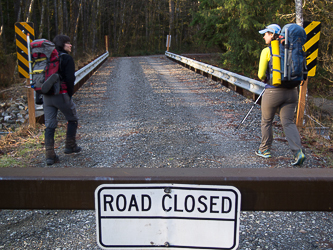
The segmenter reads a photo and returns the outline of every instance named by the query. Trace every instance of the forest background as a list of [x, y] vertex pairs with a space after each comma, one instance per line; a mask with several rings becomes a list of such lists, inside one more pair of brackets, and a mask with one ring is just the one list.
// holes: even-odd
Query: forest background
[[[166, 49], [166, 35], [172, 35], [172, 41], [170, 51], [174, 53], [213, 53], [217, 59], [216, 65], [222, 68], [254, 78], [256, 78], [260, 53], [265, 46], [263, 38], [258, 31], [271, 23], [278, 23], [281, 27], [287, 23], [296, 21], [295, 1], [287, 0], [273, 1], [261, 0], [118, 0], [0, 0], [0, 88], [7, 88], [18, 81], [15, 36], [14, 23], [28, 21], [34, 23], [35, 33], [35, 38], [45, 38], [51, 40], [58, 34], [70, 35], [73, 46], [72, 53], [78, 67], [81, 62], [102, 53], [105, 49], [105, 36], [109, 36], [109, 51], [112, 56], [126, 56], [156, 54], [163, 54]], [[325, 0], [303, 0], [302, 7], [304, 21], [321, 21], [321, 29], [318, 62], [316, 75], [309, 83], [309, 91], [323, 95], [331, 99], [333, 95], [332, 85], [333, 79], [333, 1]]]

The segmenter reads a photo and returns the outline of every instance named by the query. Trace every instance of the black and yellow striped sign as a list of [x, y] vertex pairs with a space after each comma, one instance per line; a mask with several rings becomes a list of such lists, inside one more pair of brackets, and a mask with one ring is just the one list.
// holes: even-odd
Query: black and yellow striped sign
[[29, 65], [28, 54], [27, 37], [27, 33], [29, 33], [30, 39], [30, 41], [33, 41], [35, 36], [34, 29], [34, 24], [30, 22], [17, 22], [19, 23], [15, 23], [16, 43], [17, 52], [18, 66], [19, 76], [22, 78], [29, 78]]
[[304, 50], [307, 54], [307, 60], [308, 76], [314, 76], [316, 72], [316, 68], [318, 53], [318, 47], [319, 43], [320, 35], [321, 22], [315, 21], [311, 22], [304, 22], [304, 29], [307, 35], [307, 41], [304, 46]]

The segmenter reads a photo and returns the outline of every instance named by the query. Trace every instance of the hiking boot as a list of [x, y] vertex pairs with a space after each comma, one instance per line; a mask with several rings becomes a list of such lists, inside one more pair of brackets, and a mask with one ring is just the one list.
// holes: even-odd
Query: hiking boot
[[299, 149], [296, 154], [295, 157], [295, 161], [290, 164], [294, 166], [297, 165], [302, 165], [306, 158], [306, 157], [302, 151], [303, 150]]
[[82, 148], [75, 144], [75, 146], [73, 147], [65, 147], [64, 153], [67, 154], [77, 153], [81, 151], [82, 149]]
[[52, 165], [56, 163], [59, 163], [60, 161], [59, 157], [56, 155], [54, 157], [50, 158], [46, 158], [46, 164], [48, 165]]
[[264, 152], [262, 152], [259, 150], [255, 152], [255, 154], [261, 157], [266, 158], [271, 158], [271, 154], [269, 149], [265, 150]]
[[80, 147], [76, 144], [76, 140], [75, 137], [67, 137], [66, 140], [64, 153], [67, 154], [77, 153], [81, 151], [82, 148]]
[[76, 133], [78, 124], [77, 121], [69, 121], [67, 127], [66, 140], [64, 153], [67, 154], [76, 153], [80, 152], [82, 148], [77, 145], [76, 142]]
[[54, 147], [54, 137], [55, 129], [53, 128], [46, 128], [45, 131], [45, 150], [46, 164], [49, 165], [53, 165], [54, 163], [58, 163], [60, 162], [59, 157], [55, 154]]

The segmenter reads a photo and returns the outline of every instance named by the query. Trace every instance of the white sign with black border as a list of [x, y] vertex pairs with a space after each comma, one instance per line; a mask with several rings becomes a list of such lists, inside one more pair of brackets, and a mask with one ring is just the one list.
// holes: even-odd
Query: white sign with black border
[[241, 194], [237, 188], [230, 186], [204, 185], [174, 184], [105, 184], [99, 186], [95, 191], [95, 203], [97, 227], [97, 241], [100, 247], [106, 249], [237, 249], [239, 241], [239, 224], [241, 200]]

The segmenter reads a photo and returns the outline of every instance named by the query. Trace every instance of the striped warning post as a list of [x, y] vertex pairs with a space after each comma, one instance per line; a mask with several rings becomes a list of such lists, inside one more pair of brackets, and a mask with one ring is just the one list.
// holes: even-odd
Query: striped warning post
[[320, 35], [321, 22], [315, 21], [311, 22], [304, 22], [304, 29], [307, 35], [307, 41], [304, 46], [304, 50], [307, 54], [307, 60], [308, 76], [315, 76], [318, 53], [318, 47], [319, 43]]
[[34, 24], [31, 22], [17, 22], [19, 23], [15, 23], [16, 45], [17, 52], [18, 66], [19, 77], [22, 78], [29, 78], [29, 64], [28, 55], [27, 38], [27, 34], [28, 32], [30, 36], [30, 40], [33, 41], [34, 39], [35, 34], [34, 29]]

